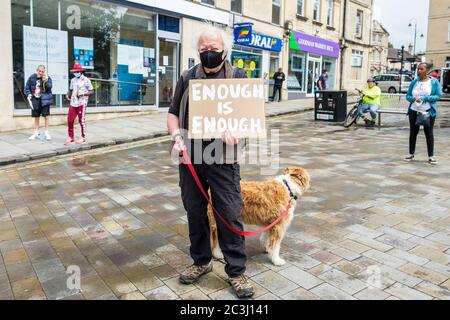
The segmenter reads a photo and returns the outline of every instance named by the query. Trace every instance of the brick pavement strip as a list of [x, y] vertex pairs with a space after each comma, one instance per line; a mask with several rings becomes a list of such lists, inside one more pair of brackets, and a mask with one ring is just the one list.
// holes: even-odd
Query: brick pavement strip
[[311, 292], [317, 296], [321, 299], [328, 300], [355, 300], [355, 298], [348, 294], [327, 283], [324, 283], [312, 289]]
[[358, 279], [336, 269], [332, 269], [320, 275], [319, 278], [347, 293], [353, 295], [367, 287], [367, 284], [363, 282]]
[[324, 281], [294, 266], [282, 270], [278, 273], [287, 278], [304, 288], [308, 290], [322, 283]]
[[271, 292], [276, 295], [283, 295], [299, 287], [298, 285], [279, 274], [271, 270], [260, 274], [252, 278], [253, 282], [254, 281]]
[[363, 253], [364, 256], [372, 259], [380, 263], [382, 263], [390, 266], [395, 268], [403, 265], [407, 262], [403, 260], [382, 252], [373, 249]]
[[425, 281], [423, 281], [418, 285], [413, 288], [416, 289], [424, 293], [434, 297], [438, 299], [445, 300], [450, 300], [450, 291], [443, 288], [432, 283]]
[[354, 297], [360, 300], [383, 300], [389, 297], [389, 294], [377, 288], [373, 287], [369, 287], [361, 291], [354, 295]]
[[[247, 238], [248, 274], [256, 289], [255, 299], [449, 299], [450, 283], [450, 250], [448, 227], [450, 220], [448, 191], [450, 184], [441, 174], [449, 170], [449, 153], [439, 153], [440, 165], [425, 169], [421, 159], [409, 164], [392, 160], [402, 157], [397, 152], [407, 144], [406, 123], [373, 131], [367, 137], [367, 129], [345, 130], [335, 124], [310, 122], [311, 114], [306, 113], [268, 120], [269, 125], [280, 128], [280, 167], [302, 165], [308, 169], [312, 178], [311, 188], [300, 201], [291, 225], [281, 246], [281, 256], [288, 262], [283, 266], [274, 266], [260, 247], [257, 238]], [[181, 285], [178, 281], [178, 274], [190, 263], [187, 221], [180, 197], [177, 172], [167, 155], [167, 142], [152, 144], [145, 143], [94, 151], [62, 158], [28, 163], [0, 169], [0, 299], [235, 299], [221, 261], [214, 261], [214, 270], [195, 285]], [[65, 269], [74, 265], [81, 268], [81, 292], [67, 289]], [[258, 165], [241, 165], [243, 180], [259, 179], [261, 174]], [[444, 126], [436, 128], [436, 150], [446, 150], [444, 137], [450, 130]], [[424, 153], [424, 142], [419, 140], [418, 155]], [[421, 202], [408, 201], [421, 193]], [[302, 135], [301, 149], [294, 141]]]
[[442, 283], [448, 279], [448, 277], [447, 276], [431, 270], [424, 267], [418, 266], [412, 263], [407, 263], [409, 264], [404, 265], [398, 269], [400, 270], [411, 275], [438, 285]]
[[408, 287], [399, 283], [396, 283], [384, 291], [395, 296], [401, 299], [410, 300], [431, 300], [432, 298], [433, 297], [417, 290]]

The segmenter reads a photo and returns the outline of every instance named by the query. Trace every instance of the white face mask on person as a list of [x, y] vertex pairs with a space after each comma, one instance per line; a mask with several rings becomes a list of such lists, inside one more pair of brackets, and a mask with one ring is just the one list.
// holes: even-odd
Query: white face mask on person
[[79, 72], [75, 72], [74, 74], [75, 78], [80, 78], [82, 74]]

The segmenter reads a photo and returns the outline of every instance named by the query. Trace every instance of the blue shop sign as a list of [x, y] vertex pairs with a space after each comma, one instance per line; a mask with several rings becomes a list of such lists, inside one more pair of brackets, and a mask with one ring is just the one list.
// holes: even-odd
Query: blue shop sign
[[279, 52], [282, 50], [283, 43], [282, 39], [265, 35], [252, 32], [250, 37], [248, 37], [245, 31], [240, 31], [237, 33], [235, 29], [235, 44], [243, 45], [257, 48], [267, 50]]
[[236, 24], [234, 30], [234, 35], [235, 43], [242, 44], [246, 44], [251, 42], [252, 30], [252, 24], [248, 23], [243, 23], [241, 24]]

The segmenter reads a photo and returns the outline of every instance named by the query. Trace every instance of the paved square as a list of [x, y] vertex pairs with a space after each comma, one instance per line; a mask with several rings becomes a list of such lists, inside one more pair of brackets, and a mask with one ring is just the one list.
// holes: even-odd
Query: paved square
[[[444, 110], [435, 130], [437, 166], [427, 165], [423, 133], [418, 138], [417, 161], [408, 164], [401, 160], [407, 153], [408, 131], [405, 117], [385, 116], [387, 126], [380, 130], [361, 127], [348, 130], [333, 124], [313, 122], [311, 112], [269, 119], [270, 127], [280, 129], [280, 167], [302, 166], [310, 170], [311, 188], [301, 199], [291, 226], [282, 244], [281, 255], [287, 262], [283, 267], [274, 267], [263, 253], [256, 238], [247, 238], [248, 274], [256, 289], [255, 299], [450, 299], [450, 186], [449, 113]], [[0, 169], [0, 299], [234, 299], [220, 261], [214, 261], [214, 271], [195, 285], [187, 286], [178, 284], [177, 275], [191, 263], [186, 216], [181, 203], [177, 170], [168, 157], [168, 141], [128, 148], [122, 146], [114, 150], [95, 150], [69, 157], [24, 164]], [[242, 179], [265, 179], [257, 165], [242, 165]], [[70, 266], [78, 267], [81, 274], [81, 291], [70, 287], [72, 273], [65, 273]]]

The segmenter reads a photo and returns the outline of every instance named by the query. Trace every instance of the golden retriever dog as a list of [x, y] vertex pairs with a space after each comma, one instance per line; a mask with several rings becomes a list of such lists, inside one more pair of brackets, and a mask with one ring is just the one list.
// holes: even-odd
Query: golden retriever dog
[[[269, 255], [271, 262], [275, 265], [279, 266], [285, 264], [285, 260], [279, 257], [281, 242], [293, 218], [297, 197], [301, 196], [309, 187], [310, 178], [308, 172], [304, 168], [298, 167], [284, 168], [283, 174], [271, 180], [258, 182], [246, 181], [241, 183], [241, 193], [243, 201], [243, 206], [241, 210], [241, 216], [244, 223], [248, 225], [253, 225], [261, 227], [267, 226], [277, 219], [282, 212], [287, 208], [289, 202], [291, 206], [286, 216], [270, 229], [262, 233], [260, 237], [260, 242], [262, 246]], [[217, 224], [211, 207], [209, 205], [208, 210], [208, 215], [210, 226], [211, 246], [213, 257], [217, 259], [222, 259], [223, 255], [218, 244]]]

